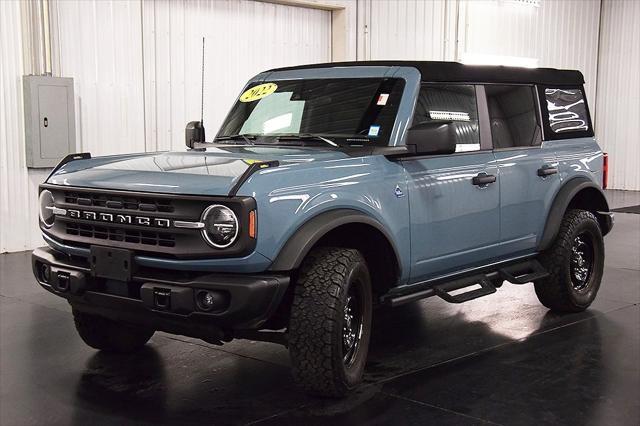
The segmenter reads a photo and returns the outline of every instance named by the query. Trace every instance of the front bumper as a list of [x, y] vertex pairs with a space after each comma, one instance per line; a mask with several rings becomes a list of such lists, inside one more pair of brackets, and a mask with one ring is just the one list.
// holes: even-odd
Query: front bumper
[[[93, 276], [86, 259], [74, 258], [50, 248], [37, 248], [32, 255], [33, 272], [39, 284], [47, 290], [68, 300], [75, 309], [120, 321], [146, 326], [158, 330], [200, 338], [210, 341], [226, 340], [237, 330], [257, 330], [276, 312], [289, 284], [289, 277], [285, 275], [227, 274], [208, 273], [197, 275], [166, 271], [160, 272], [145, 268], [134, 273], [130, 282], [107, 280]], [[198, 290], [212, 291], [221, 296], [222, 301], [219, 307], [209, 312], [204, 312], [197, 307], [196, 296]]]

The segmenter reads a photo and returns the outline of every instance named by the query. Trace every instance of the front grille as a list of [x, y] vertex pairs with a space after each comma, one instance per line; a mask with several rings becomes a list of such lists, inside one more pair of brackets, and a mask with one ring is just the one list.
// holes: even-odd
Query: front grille
[[168, 247], [175, 247], [175, 235], [170, 233], [166, 233], [151, 231], [143, 231], [105, 226], [98, 226], [90, 224], [83, 224], [68, 222], [66, 224], [66, 235], [78, 236], [100, 240], [106, 240], [153, 246]]
[[83, 193], [71, 191], [64, 191], [64, 203], [73, 205], [101, 207], [118, 208], [123, 210], [140, 211], [147, 211], [165, 213], [173, 213], [175, 208], [171, 199], [167, 199], [152, 197], [124, 196], [120, 195], [99, 193]]
[[[249, 238], [247, 229], [241, 224], [248, 220], [249, 212], [256, 208], [255, 199], [248, 197], [203, 196], [182, 195], [93, 189], [73, 187], [64, 187], [46, 184], [41, 186], [52, 192], [55, 206], [66, 211], [65, 215], [57, 216], [52, 227], [42, 229], [50, 237], [71, 246], [88, 247], [92, 245], [110, 246], [130, 250], [143, 255], [160, 257], [184, 259], [243, 256], [251, 252], [255, 246], [255, 239]], [[173, 226], [176, 221], [198, 222], [205, 208], [213, 204], [223, 204], [234, 210], [241, 222], [239, 240], [227, 249], [222, 250], [209, 246], [202, 236], [200, 229], [190, 229]]]

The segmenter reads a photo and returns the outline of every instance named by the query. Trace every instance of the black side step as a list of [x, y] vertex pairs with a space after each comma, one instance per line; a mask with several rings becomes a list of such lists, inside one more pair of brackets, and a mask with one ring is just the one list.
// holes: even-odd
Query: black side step
[[[504, 280], [516, 284], [523, 284], [544, 278], [549, 275], [543, 266], [535, 259], [528, 259], [502, 265], [489, 266], [473, 272], [468, 275], [458, 275], [458, 277], [447, 277], [437, 278], [414, 284], [409, 288], [397, 289], [401, 291], [395, 293], [391, 292], [382, 298], [381, 302], [392, 307], [434, 296], [438, 296], [448, 302], [455, 303], [460, 303], [496, 292], [496, 287], [501, 286]], [[470, 290], [460, 294], [451, 294], [451, 292], [469, 287], [480, 284], [480, 288]]]
[[[482, 274], [452, 281], [439, 285], [433, 287], [435, 294], [444, 300], [450, 303], [461, 303], [494, 293], [496, 292], [496, 288], [487, 277], [486, 275]], [[454, 295], [449, 292], [468, 287], [474, 286], [480, 284], [480, 288]]]
[[524, 284], [548, 277], [549, 274], [541, 264], [537, 260], [533, 259], [528, 261], [509, 266], [499, 269], [498, 272], [501, 278], [514, 284]]

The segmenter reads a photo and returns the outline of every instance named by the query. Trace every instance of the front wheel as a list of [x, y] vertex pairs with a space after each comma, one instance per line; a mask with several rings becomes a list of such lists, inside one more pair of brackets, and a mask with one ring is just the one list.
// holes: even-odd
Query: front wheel
[[553, 311], [562, 312], [579, 312], [587, 308], [594, 300], [598, 291], [603, 273], [604, 257], [604, 244], [602, 234], [596, 217], [590, 212], [583, 210], [571, 210], [565, 214], [558, 234], [551, 248], [541, 255], [541, 262], [551, 274], [546, 278], [535, 282], [535, 291], [541, 303]]
[[366, 263], [360, 252], [354, 249], [330, 248], [323, 247], [312, 251], [303, 263], [296, 285], [289, 324], [289, 348], [295, 382], [310, 393], [322, 396], [341, 397], [361, 383], [365, 366], [371, 330], [372, 297], [370, 277]]

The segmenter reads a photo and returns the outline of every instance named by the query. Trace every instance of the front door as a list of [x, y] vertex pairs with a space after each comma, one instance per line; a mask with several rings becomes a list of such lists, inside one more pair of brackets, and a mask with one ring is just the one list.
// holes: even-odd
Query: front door
[[413, 123], [438, 120], [453, 121], [458, 139], [456, 154], [419, 157], [402, 161], [409, 178], [409, 195], [411, 223], [411, 254], [412, 266], [410, 283], [415, 283], [445, 274], [485, 263], [494, 256], [493, 246], [499, 242], [500, 223], [499, 216], [499, 186], [498, 171], [490, 144], [486, 137], [481, 142], [476, 89], [473, 85], [438, 85], [428, 84], [421, 87]]

